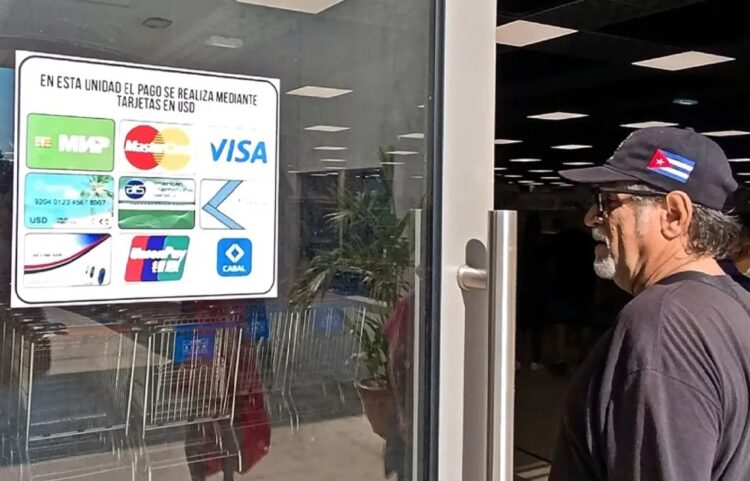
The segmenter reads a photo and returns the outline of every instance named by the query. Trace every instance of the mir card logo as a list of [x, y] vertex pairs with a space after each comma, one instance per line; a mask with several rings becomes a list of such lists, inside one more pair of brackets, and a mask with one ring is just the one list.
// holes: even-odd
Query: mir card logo
[[176, 281], [182, 279], [190, 239], [186, 236], [135, 236], [132, 241], [124, 279], [128, 282]]
[[247, 276], [251, 273], [252, 267], [252, 244], [249, 239], [241, 238], [224, 238], [219, 241], [217, 245], [217, 271], [220, 276], [225, 277], [234, 277]]
[[168, 171], [178, 171], [185, 167], [191, 159], [191, 144], [189, 136], [182, 130], [178, 128], [166, 128], [159, 130], [149, 125], [138, 125], [130, 130], [126, 135], [124, 145], [125, 157], [132, 166], [140, 170], [151, 170], [157, 167], [161, 167]]
[[28, 167], [40, 169], [95, 171], [112, 171], [114, 163], [113, 141], [114, 137], [114, 121], [107, 119], [99, 119], [79, 117], [36, 114], [29, 114], [27, 125], [26, 161]]
[[266, 145], [264, 141], [260, 141], [255, 144], [251, 140], [243, 139], [234, 139], [224, 138], [216, 142], [211, 142], [211, 149], [212, 159], [216, 162], [222, 160], [229, 162], [243, 163], [248, 162], [252, 164], [259, 162], [267, 165], [267, 158]]

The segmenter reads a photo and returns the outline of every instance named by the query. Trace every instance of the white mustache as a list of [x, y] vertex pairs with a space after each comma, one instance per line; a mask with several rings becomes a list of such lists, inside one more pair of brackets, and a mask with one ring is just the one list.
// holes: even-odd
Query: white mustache
[[610, 247], [610, 243], [609, 239], [604, 233], [599, 230], [593, 230], [591, 231], [593, 239], [599, 242], [602, 242], [606, 243], [607, 247]]

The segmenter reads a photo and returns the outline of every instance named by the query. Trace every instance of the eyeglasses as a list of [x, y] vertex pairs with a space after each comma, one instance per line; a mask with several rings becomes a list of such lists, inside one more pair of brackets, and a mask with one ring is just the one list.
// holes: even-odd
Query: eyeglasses
[[[659, 197], [666, 196], [668, 192], [656, 191], [648, 191], [608, 188], [599, 188], [594, 191], [592, 205], [595, 205], [597, 209], [597, 218], [602, 219], [618, 206], [613, 206], [613, 199], [609, 196], [612, 194], [629, 194], [635, 197]], [[621, 206], [624, 199], [617, 199]]]

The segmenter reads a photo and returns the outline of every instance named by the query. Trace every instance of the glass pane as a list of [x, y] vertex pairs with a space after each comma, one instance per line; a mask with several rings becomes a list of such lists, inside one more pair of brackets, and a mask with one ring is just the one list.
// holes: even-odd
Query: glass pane
[[[429, 0], [179, 0], [12, 0], [0, 6], [0, 193], [2, 313], [0, 331], [0, 479], [163, 480], [244, 479], [410, 479], [421, 461], [420, 408], [427, 387], [415, 381], [424, 359], [414, 346], [426, 347], [420, 323], [431, 294], [423, 278], [423, 266], [431, 265], [421, 244], [432, 207], [426, 186], [436, 160], [429, 158], [429, 103], [433, 1]], [[14, 126], [14, 53], [18, 50], [280, 79], [277, 297], [269, 298], [110, 303], [10, 309], [14, 179], [14, 154], [30, 142], [47, 149], [43, 134], [16, 141]], [[169, 228], [136, 228], [134, 235], [199, 237], [206, 234], [199, 221]], [[98, 186], [143, 186], [130, 178], [98, 179]], [[234, 228], [225, 237], [251, 237], [253, 228]], [[216, 251], [194, 251], [186, 244], [187, 256], [213, 256]], [[35, 113], [76, 117], [76, 111]], [[123, 140], [117, 124], [114, 148], [119, 149]], [[57, 134], [74, 124], [64, 118]], [[65, 236], [91, 234], [76, 228]], [[76, 282], [57, 276], [65, 288]], [[44, 249], [58, 249], [47, 237]], [[189, 182], [190, 175], [175, 174], [175, 178]], [[247, 226], [254, 218], [239, 212]], [[205, 277], [206, 287], [219, 280]], [[119, 223], [113, 232], [124, 236]], [[23, 279], [31, 268], [25, 261]]]

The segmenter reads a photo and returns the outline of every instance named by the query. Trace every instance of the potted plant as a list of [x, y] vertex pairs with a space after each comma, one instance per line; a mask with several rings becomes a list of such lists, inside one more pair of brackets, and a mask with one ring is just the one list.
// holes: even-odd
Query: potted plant
[[298, 306], [308, 306], [316, 299], [322, 298], [342, 276], [356, 277], [372, 307], [368, 309], [364, 322], [352, 328], [359, 341], [356, 355], [365, 368], [367, 375], [356, 384], [363, 403], [365, 413], [374, 431], [384, 438], [388, 428], [395, 420], [395, 403], [388, 379], [388, 348], [384, 330], [385, 322], [400, 298], [408, 289], [405, 272], [410, 263], [411, 251], [408, 238], [405, 234], [409, 221], [409, 213], [400, 217], [396, 214], [390, 189], [383, 192], [368, 191], [360, 192], [346, 192], [337, 196], [337, 208], [325, 218], [340, 234], [341, 242], [334, 248], [317, 253], [308, 263], [292, 288], [291, 303]]

